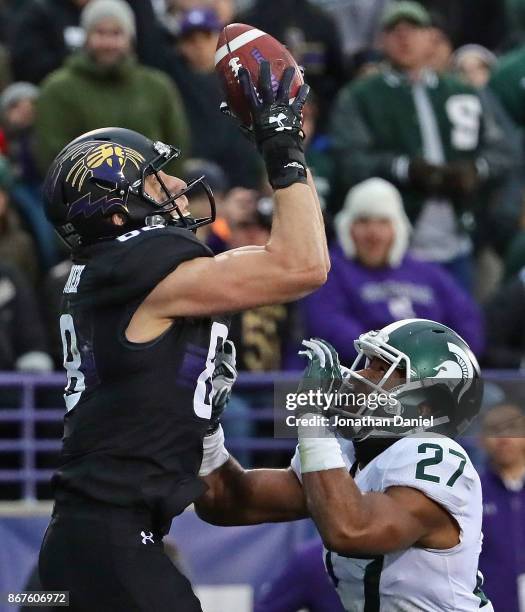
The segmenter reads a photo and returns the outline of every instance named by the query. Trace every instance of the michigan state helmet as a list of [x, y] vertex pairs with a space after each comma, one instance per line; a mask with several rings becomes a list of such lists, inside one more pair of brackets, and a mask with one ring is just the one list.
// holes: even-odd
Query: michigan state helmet
[[[46, 215], [67, 245], [71, 248], [109, 238], [146, 225], [176, 225], [190, 230], [215, 221], [215, 202], [210, 188], [203, 176], [191, 182], [182, 190], [176, 193], [170, 193], [158, 172], [180, 155], [180, 150], [171, 145], [153, 141], [129, 129], [110, 127], [87, 132], [69, 143], [58, 155], [49, 168], [44, 185], [44, 194]], [[177, 204], [178, 199], [198, 185], [206, 191], [210, 204], [210, 216], [196, 219], [182, 213]], [[165, 200], [158, 202], [145, 190], [145, 180], [150, 175], [155, 175], [165, 195]], [[110, 219], [114, 213], [121, 213], [125, 225], [115, 226]]]
[[[393, 323], [378, 331], [371, 331], [360, 336], [354, 343], [358, 354], [350, 369], [343, 368], [347, 386], [358, 381], [371, 389], [367, 399], [353, 416], [371, 416], [373, 424], [362, 427], [352, 427], [342, 434], [361, 440], [372, 437], [403, 436], [420, 431], [434, 431], [453, 437], [462, 433], [480, 410], [483, 388], [479, 365], [468, 345], [458, 334], [445, 325], [425, 319], [408, 319]], [[372, 382], [358, 372], [375, 356], [391, 365], [379, 382]], [[401, 383], [393, 386], [386, 384], [396, 369], [404, 375]], [[422, 416], [427, 417], [431, 424], [420, 426]], [[381, 395], [384, 401], [377, 401]]]

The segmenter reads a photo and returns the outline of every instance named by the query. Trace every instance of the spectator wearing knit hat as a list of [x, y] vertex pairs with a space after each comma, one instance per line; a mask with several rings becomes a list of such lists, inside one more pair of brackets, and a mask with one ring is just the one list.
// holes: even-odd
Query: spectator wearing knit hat
[[513, 164], [505, 179], [484, 198], [483, 205], [479, 207], [478, 224], [476, 235], [478, 266], [477, 282], [478, 286], [476, 293], [478, 299], [483, 300], [495, 290], [501, 279], [501, 263], [499, 258], [504, 257], [510, 244], [514, 241], [522, 213], [522, 204], [525, 181], [523, 174], [524, 155], [522, 134], [498, 97], [488, 86], [492, 71], [497, 69], [497, 58], [488, 48], [475, 44], [467, 44], [457, 49], [452, 56], [451, 67], [462, 80], [476, 89], [486, 114], [493, 116], [503, 133], [508, 147], [512, 149]]
[[332, 266], [325, 285], [302, 301], [301, 305], [307, 336], [321, 336], [333, 344], [343, 360], [350, 360], [355, 356], [353, 340], [367, 330], [381, 328], [392, 322], [406, 318], [420, 318], [431, 319], [446, 324], [463, 336], [476, 353], [483, 347], [483, 332], [480, 314], [474, 302], [444, 270], [433, 264], [416, 260], [407, 252], [411, 226], [405, 213], [399, 191], [391, 184], [381, 178], [371, 178], [359, 184], [349, 191], [343, 208], [335, 219], [337, 240], [330, 250]]
[[[15, 12], [15, 6], [9, 8], [13, 15], [7, 23], [8, 37], [8, 46], [10, 51], [12, 72], [15, 80], [23, 80], [38, 84], [50, 73], [60, 67], [69, 55], [82, 47], [85, 35], [80, 23], [81, 10], [91, 0], [25, 0], [25, 5]], [[126, 0], [134, 13], [137, 25], [136, 49], [139, 60], [146, 65], [162, 69], [164, 63], [162, 29], [156, 20], [151, 0]], [[22, 1], [10, 2], [18, 8]]]
[[191, 129], [192, 139], [191, 156], [199, 158], [207, 159], [219, 165], [226, 174], [230, 184], [253, 188], [257, 188], [262, 181], [263, 173], [258, 156], [253, 146], [240, 132], [233, 121], [219, 112], [220, 103], [225, 98], [214, 64], [215, 53], [220, 30], [222, 25], [217, 14], [213, 9], [205, 7], [197, 7], [179, 15], [178, 25], [179, 29], [177, 43], [171, 50], [171, 57], [166, 71], [172, 77], [180, 91]]
[[402, 193], [407, 213], [413, 224], [412, 246], [423, 260], [439, 263], [449, 271], [467, 288], [472, 284], [473, 245], [469, 234], [473, 230], [480, 192], [488, 192], [505, 176], [512, 163], [512, 157], [499, 126], [485, 114], [476, 91], [447, 74], [439, 74], [428, 68], [429, 54], [433, 38], [431, 16], [418, 2], [404, 0], [390, 4], [382, 19], [382, 40], [386, 61], [377, 74], [352, 82], [342, 89], [335, 104], [332, 119], [332, 150], [338, 183], [336, 192], [343, 197], [348, 188], [369, 177], [379, 176], [396, 184]]
[[172, 81], [163, 73], [139, 64], [135, 58], [133, 51], [136, 24], [133, 13], [128, 5], [122, 0], [92, 0], [82, 11], [81, 23], [86, 33], [86, 40], [82, 50], [68, 58], [63, 67], [54, 72], [43, 82], [37, 108], [37, 154], [43, 171], [48, 166], [64, 145], [84, 132], [103, 127], [116, 126], [135, 130], [152, 139], [176, 145], [184, 150], [188, 140], [186, 118], [178, 92]]
[[38, 87], [28, 82], [15, 82], [7, 87], [0, 96], [0, 137], [4, 144], [3, 154], [8, 158], [13, 172], [13, 179], [10, 191], [13, 201], [35, 239], [39, 253], [39, 259], [42, 269], [47, 269], [57, 262], [57, 239], [54, 231], [45, 217], [40, 187], [41, 179], [34, 153], [35, 145], [34, 123], [35, 119], [35, 107], [39, 92]]
[[15, 182], [8, 163], [4, 157], [0, 156], [0, 261], [5, 263], [16, 269], [20, 275], [25, 277], [25, 280], [33, 284], [37, 281], [39, 269], [35, 246], [30, 235], [22, 229], [19, 216], [13, 206], [11, 194]]

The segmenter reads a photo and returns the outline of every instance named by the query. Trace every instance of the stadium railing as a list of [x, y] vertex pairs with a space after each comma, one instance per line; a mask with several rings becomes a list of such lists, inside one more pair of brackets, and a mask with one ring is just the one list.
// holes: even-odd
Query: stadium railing
[[[39, 484], [49, 483], [61, 444], [61, 433], [64, 410], [61, 394], [66, 381], [63, 372], [41, 375], [4, 372], [0, 374], [0, 498], [30, 502], [40, 499], [49, 499], [50, 495], [38, 493]], [[229, 420], [254, 424], [253, 428], [239, 428], [232, 422], [232, 434], [228, 435], [228, 447], [233, 453], [254, 452], [276, 453], [293, 450], [296, 441], [289, 439], [277, 439], [273, 437], [273, 388], [276, 383], [285, 383], [297, 380], [297, 372], [274, 372], [269, 373], [241, 373], [235, 387], [236, 394], [249, 409], [225, 415], [225, 427], [228, 432]], [[491, 403], [498, 403], [510, 395], [517, 402], [525, 406], [525, 378], [522, 373], [514, 371], [491, 371], [483, 374], [493, 389]], [[11, 493], [2, 493], [2, 487], [9, 489], [9, 485], [13, 485]], [[511, 393], [509, 387], [514, 389]]]

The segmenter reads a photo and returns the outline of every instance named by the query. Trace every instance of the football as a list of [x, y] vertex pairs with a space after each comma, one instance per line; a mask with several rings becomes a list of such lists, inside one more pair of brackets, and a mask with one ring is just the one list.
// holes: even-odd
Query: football
[[250, 72], [254, 85], [257, 86], [259, 71], [259, 64], [264, 60], [270, 61], [273, 89], [276, 93], [283, 72], [286, 67], [291, 66], [295, 67], [295, 74], [290, 91], [292, 100], [296, 95], [298, 90], [303, 83], [302, 73], [290, 52], [277, 40], [263, 31], [245, 24], [235, 23], [226, 26], [220, 33], [215, 56], [215, 68], [221, 80], [227, 103], [232, 113], [245, 125], [249, 126], [252, 122], [247, 100], [241, 88], [238, 78], [239, 68], [244, 67]]

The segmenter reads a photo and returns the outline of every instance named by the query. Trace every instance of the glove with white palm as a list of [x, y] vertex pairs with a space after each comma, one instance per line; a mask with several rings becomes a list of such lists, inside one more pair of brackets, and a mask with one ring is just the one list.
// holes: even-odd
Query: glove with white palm
[[221, 349], [217, 353], [215, 359], [215, 368], [212, 377], [212, 385], [213, 389], [212, 400], [212, 412], [208, 429], [205, 435], [211, 435], [215, 433], [219, 426], [222, 415], [229, 401], [233, 387], [238, 375], [236, 367], [236, 351], [234, 343], [227, 339], [223, 344]]

